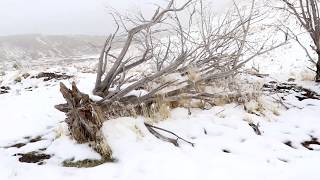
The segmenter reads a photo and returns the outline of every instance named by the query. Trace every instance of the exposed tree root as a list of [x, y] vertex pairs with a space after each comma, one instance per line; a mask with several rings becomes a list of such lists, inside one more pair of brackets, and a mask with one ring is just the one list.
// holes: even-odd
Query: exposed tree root
[[[97, 102], [92, 101], [87, 94], [81, 93], [77, 88], [75, 83], [72, 83], [72, 89], [68, 89], [63, 83], [60, 83], [60, 90], [67, 103], [65, 104], [56, 105], [55, 108], [65, 113], [67, 117], [65, 121], [68, 125], [69, 130], [72, 137], [79, 143], [89, 143], [104, 159], [108, 160], [112, 160], [112, 151], [101, 131], [101, 129], [103, 122], [109, 119], [126, 116], [140, 115], [144, 115], [145, 111], [148, 111], [150, 105], [141, 105], [123, 104], [117, 101], [111, 103], [105, 104], [101, 104]], [[178, 141], [181, 140], [190, 144], [194, 147], [194, 143], [190, 142], [170, 131], [145, 123], [145, 125], [151, 134], [162, 140], [172, 143], [176, 146], [179, 146]], [[167, 132], [175, 136], [178, 139], [172, 139], [158, 133], [155, 129]]]
[[102, 124], [104, 121], [104, 117], [100, 107], [95, 104], [89, 97], [87, 94], [84, 94], [79, 91], [75, 83], [72, 83], [72, 90], [68, 89], [63, 83], [60, 83], [60, 90], [64, 97], [67, 102], [66, 104], [57, 105], [56, 108], [61, 111], [66, 113], [67, 118], [66, 119], [71, 136], [79, 143], [90, 143], [95, 150], [104, 158], [111, 159], [112, 152], [101, 131]]

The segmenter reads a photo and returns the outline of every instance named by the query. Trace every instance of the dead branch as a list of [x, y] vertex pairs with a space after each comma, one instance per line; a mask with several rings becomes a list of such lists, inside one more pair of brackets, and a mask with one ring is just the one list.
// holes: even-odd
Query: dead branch
[[[224, 81], [237, 75], [245, 63], [258, 56], [268, 52], [282, 45], [282, 43], [266, 48], [266, 42], [256, 49], [251, 46], [249, 40], [251, 26], [257, 21], [260, 16], [254, 12], [255, 4], [253, 0], [249, 11], [242, 14], [235, 3], [236, 11], [227, 13], [221, 22], [217, 23], [212, 13], [208, 13], [203, 1], [199, 0], [188, 0], [177, 8], [175, 0], [170, 0], [165, 8], [158, 7], [151, 18], [146, 18], [141, 13], [135, 16], [127, 17], [115, 12], [112, 15], [118, 27], [114, 33], [107, 37], [99, 59], [95, 86], [93, 93], [102, 97], [100, 101], [92, 101], [89, 96], [80, 92], [74, 83], [71, 90], [61, 83], [61, 92], [68, 103], [56, 106], [58, 110], [65, 112], [67, 117], [66, 121], [72, 136], [80, 143], [91, 142], [97, 151], [104, 156], [110, 158], [112, 152], [100, 130], [103, 122], [109, 119], [125, 116], [145, 115], [144, 111], [151, 111], [153, 105], [157, 104], [157, 98], [162, 97], [165, 103], [169, 104], [195, 100], [211, 104], [215, 98], [219, 98], [219, 94], [207, 90], [216, 82]], [[167, 130], [145, 123], [149, 131], [158, 138], [178, 146], [178, 139], [193, 145], [194, 144]], [[114, 41], [118, 36], [119, 26], [123, 26], [126, 35], [123, 44], [119, 50], [115, 51]], [[174, 135], [177, 139], [168, 138], [155, 130], [160, 130]], [[181, 19], [181, 12], [188, 12], [187, 26]]]
[[254, 131], [257, 135], [261, 135], [261, 132], [259, 128], [260, 127], [259, 122], [257, 125], [253, 123], [249, 123], [249, 125]]
[[[316, 0], [300, 0], [294, 1], [286, 0], [282, 0], [283, 3], [286, 4], [287, 8], [285, 10], [295, 17], [296, 19], [302, 27], [306, 30], [313, 42], [313, 45], [311, 45], [311, 49], [316, 53], [318, 57], [317, 61], [313, 60], [305, 45], [302, 44], [294, 33], [292, 33], [295, 39], [307, 54], [311, 62], [315, 63], [316, 67], [316, 73], [315, 80], [316, 82], [320, 82], [320, 14], [318, 4], [319, 2]], [[289, 27], [288, 29], [292, 32]]]
[[[147, 128], [151, 134], [152, 133], [155, 136], [160, 139], [171, 143], [178, 147], [179, 147], [178, 140], [181, 140], [189, 144], [193, 147], [195, 146], [195, 144], [189, 141], [188, 141], [181, 137], [171, 131], [158, 127], [152, 125], [147, 123], [144, 123]], [[177, 138], [178, 139], [174, 139], [167, 137], [166, 137], [163, 135], [162, 135], [153, 129], [157, 129], [168, 133], [171, 134]]]

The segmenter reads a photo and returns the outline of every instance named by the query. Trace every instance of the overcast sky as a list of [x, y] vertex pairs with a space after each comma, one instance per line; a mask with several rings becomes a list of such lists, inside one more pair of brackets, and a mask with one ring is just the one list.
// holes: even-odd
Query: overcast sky
[[[133, 11], [138, 9], [142, 9], [148, 12], [152, 11], [153, 3], [164, 3], [164, 0], [0, 0], [0, 35], [25, 34], [32, 34], [36, 33], [47, 34], [80, 34], [103, 35], [112, 31], [113, 24], [108, 12], [107, 7], [112, 7], [121, 11]], [[215, 0], [222, 2], [226, 0]]]

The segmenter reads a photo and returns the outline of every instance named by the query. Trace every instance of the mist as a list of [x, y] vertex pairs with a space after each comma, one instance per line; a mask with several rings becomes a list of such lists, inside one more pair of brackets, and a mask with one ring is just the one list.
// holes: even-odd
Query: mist
[[[167, 2], [163, 0], [27, 0], [1, 0], [0, 5], [1, 9], [0, 14], [0, 36], [8, 35], [27, 34], [71, 35], [75, 34], [96, 35], [104, 35], [113, 31], [114, 25], [112, 19], [108, 13], [108, 9], [111, 7], [121, 12], [134, 11], [142, 10], [147, 17], [155, 8], [155, 4], [164, 4]], [[226, 5], [228, 1], [216, 0], [215, 5], [213, 8], [220, 9]]]

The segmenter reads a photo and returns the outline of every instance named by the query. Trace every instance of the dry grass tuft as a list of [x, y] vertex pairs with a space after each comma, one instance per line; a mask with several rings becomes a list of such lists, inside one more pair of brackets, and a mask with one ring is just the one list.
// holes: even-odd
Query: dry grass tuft
[[64, 167], [68, 167], [85, 168], [89, 168], [98, 166], [108, 162], [114, 162], [114, 160], [112, 159], [102, 159], [98, 160], [94, 159], [87, 159], [78, 161], [74, 161], [74, 159], [68, 159], [70, 160], [66, 160], [62, 162], [62, 164]]
[[300, 73], [300, 77], [299, 78], [303, 81], [314, 81], [315, 77], [315, 75], [311, 72], [307, 71], [303, 71]]

